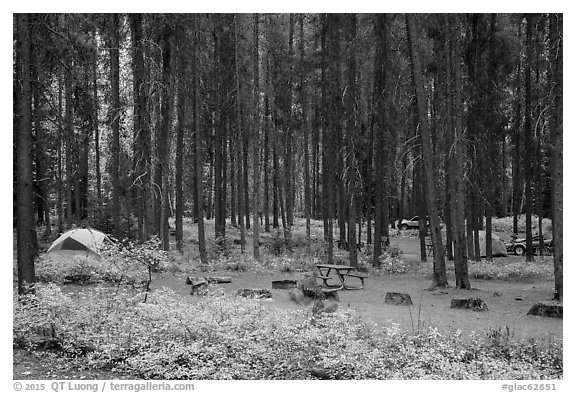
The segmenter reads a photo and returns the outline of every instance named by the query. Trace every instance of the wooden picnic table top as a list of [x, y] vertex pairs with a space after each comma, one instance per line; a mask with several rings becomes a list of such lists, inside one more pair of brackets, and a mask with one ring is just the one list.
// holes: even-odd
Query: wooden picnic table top
[[355, 267], [346, 265], [330, 264], [317, 264], [316, 266], [319, 268], [327, 268], [341, 270], [354, 270], [357, 268]]

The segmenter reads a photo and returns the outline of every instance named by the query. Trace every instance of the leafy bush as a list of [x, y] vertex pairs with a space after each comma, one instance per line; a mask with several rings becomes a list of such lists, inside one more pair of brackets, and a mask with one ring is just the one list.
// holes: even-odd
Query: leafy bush
[[479, 279], [523, 280], [542, 279], [548, 279], [553, 277], [553, 264], [550, 257], [541, 262], [528, 262], [515, 260], [512, 262], [508, 263], [501, 260], [490, 262], [483, 260], [480, 262], [469, 261], [469, 273], [472, 278]]
[[[148, 303], [141, 303], [141, 293], [126, 289], [118, 293], [97, 288], [82, 292], [74, 299], [61, 293], [57, 286], [39, 284], [35, 293], [14, 301], [13, 341], [17, 348], [37, 349], [38, 336], [48, 337], [59, 342], [57, 353], [72, 358], [82, 355], [94, 369], [117, 369], [145, 379], [297, 379], [314, 378], [318, 369], [331, 379], [540, 379], [563, 378], [563, 347], [557, 342], [518, 341], [497, 330], [464, 338], [459, 331], [440, 331], [434, 327], [413, 333], [402, 331], [396, 326], [378, 327], [363, 320], [350, 311], [314, 314], [309, 310], [267, 310], [259, 301], [218, 296], [209, 296], [192, 303], [166, 289], [150, 294]], [[91, 343], [90, 351], [79, 350], [85, 343]]]

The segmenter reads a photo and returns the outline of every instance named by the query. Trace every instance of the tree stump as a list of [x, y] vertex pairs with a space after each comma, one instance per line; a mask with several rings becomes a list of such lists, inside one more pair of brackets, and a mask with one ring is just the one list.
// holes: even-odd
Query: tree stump
[[468, 309], [475, 311], [488, 311], [488, 308], [486, 304], [482, 299], [478, 298], [457, 298], [451, 300], [451, 308]]
[[206, 279], [199, 277], [189, 277], [186, 282], [190, 281], [190, 285], [192, 286], [191, 291], [191, 295], [206, 295], [208, 292], [208, 282]]
[[278, 280], [272, 281], [272, 289], [289, 289], [296, 288], [297, 284], [296, 280], [285, 279], [287, 280]]
[[563, 319], [563, 307], [561, 303], [555, 302], [540, 302], [530, 307], [532, 308], [528, 311], [528, 315], [532, 315], [546, 317], [556, 318]]
[[271, 298], [272, 296], [271, 291], [267, 289], [239, 289], [236, 296], [245, 297], [256, 299], [260, 299]]
[[387, 292], [385, 298], [385, 303], [387, 304], [402, 305], [409, 306], [413, 305], [410, 295], [406, 293], [391, 292]]

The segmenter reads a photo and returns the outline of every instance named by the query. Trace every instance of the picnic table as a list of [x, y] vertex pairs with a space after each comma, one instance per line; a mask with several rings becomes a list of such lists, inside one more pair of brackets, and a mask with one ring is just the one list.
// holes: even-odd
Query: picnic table
[[[341, 290], [345, 289], [347, 290], [362, 289], [364, 285], [364, 280], [367, 276], [358, 271], [356, 267], [344, 265], [332, 264], [316, 264], [319, 273], [315, 277], [322, 279], [325, 286], [334, 290]], [[347, 285], [347, 280], [351, 277], [358, 278], [361, 282], [361, 286], [351, 286]], [[337, 278], [340, 284], [331, 284], [327, 281]], [[329, 274], [333, 271], [335, 272], [335, 276]]]

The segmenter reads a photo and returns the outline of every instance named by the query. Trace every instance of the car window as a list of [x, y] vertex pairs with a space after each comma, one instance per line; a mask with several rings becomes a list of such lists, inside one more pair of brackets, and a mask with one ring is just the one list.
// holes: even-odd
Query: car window
[[418, 221], [419, 220], [419, 216], [415, 216], [410, 220], [413, 221]]

